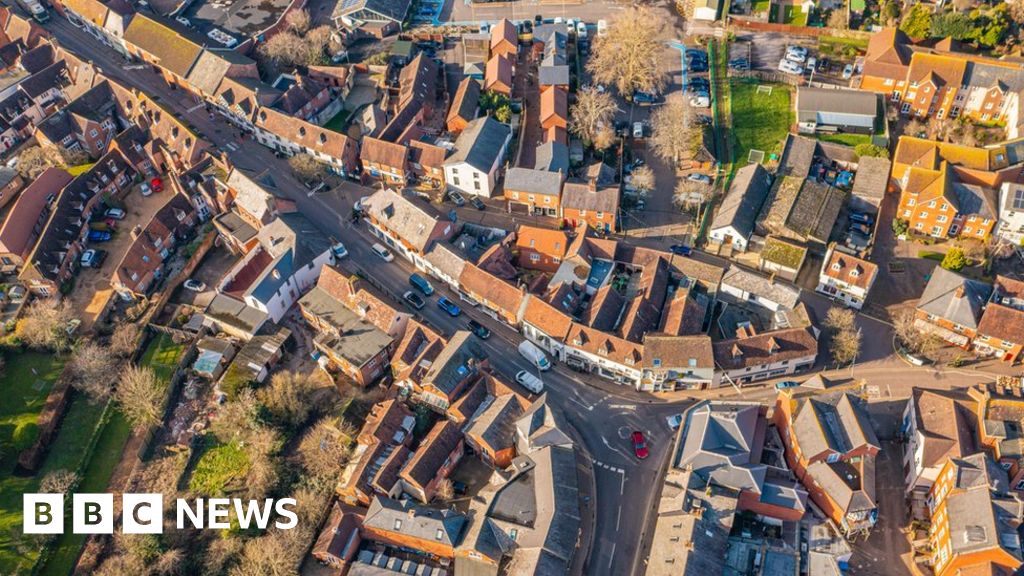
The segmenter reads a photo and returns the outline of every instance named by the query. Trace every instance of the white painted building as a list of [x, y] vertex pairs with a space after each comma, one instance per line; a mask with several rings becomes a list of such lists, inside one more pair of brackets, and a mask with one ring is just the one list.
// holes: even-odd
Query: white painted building
[[1024, 185], [1016, 183], [1007, 182], [1001, 186], [999, 194], [999, 214], [995, 229], [995, 235], [1017, 246], [1024, 245]]
[[510, 127], [488, 116], [473, 120], [459, 136], [454, 145], [454, 152], [444, 163], [445, 178], [448, 186], [465, 193], [489, 198], [493, 195], [497, 184], [498, 172], [503, 162], [512, 134]]
[[875, 264], [857, 257], [838, 251], [834, 247], [830, 247], [819, 273], [819, 281], [816, 291], [855, 309], [861, 309], [877, 276], [878, 269]]

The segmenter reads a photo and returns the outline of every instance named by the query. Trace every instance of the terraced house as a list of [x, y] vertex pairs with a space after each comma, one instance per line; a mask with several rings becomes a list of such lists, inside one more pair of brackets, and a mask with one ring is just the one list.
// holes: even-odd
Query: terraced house
[[1024, 86], [1024, 65], [1016, 61], [991, 58], [961, 51], [956, 41], [948, 38], [932, 45], [914, 44], [901, 30], [890, 28], [874, 34], [870, 40], [863, 68], [861, 89], [883, 93], [893, 102], [899, 105], [901, 113], [941, 119], [967, 116], [976, 122], [1004, 125], [1010, 138], [1018, 138], [1020, 118], [1020, 93]]
[[1021, 142], [1012, 142], [984, 147], [973, 147], [952, 143], [938, 142], [904, 135], [899, 142], [893, 159], [892, 178], [901, 192], [898, 217], [909, 222], [910, 228], [918, 233], [942, 238], [959, 236], [987, 240], [991, 234], [998, 218], [997, 189], [1005, 182], [1018, 180], [1022, 169]]

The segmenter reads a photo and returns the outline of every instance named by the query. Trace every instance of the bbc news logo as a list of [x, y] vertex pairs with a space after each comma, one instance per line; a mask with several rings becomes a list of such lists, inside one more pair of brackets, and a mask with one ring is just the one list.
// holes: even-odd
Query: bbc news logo
[[[298, 518], [294, 510], [297, 502], [293, 498], [254, 500], [219, 498], [193, 500], [177, 499], [175, 505], [176, 529], [229, 529], [232, 510], [240, 529], [248, 529], [253, 526], [259, 529], [266, 529], [275, 515], [274, 526], [279, 529], [292, 529], [298, 524]], [[161, 534], [164, 529], [164, 503], [162, 494], [144, 493], [126, 493], [121, 495], [121, 532], [128, 534]], [[73, 494], [71, 513], [73, 534], [113, 534], [115, 511], [113, 494], [105, 493]], [[23, 494], [23, 525], [25, 534], [60, 534], [64, 533], [65, 495], [58, 493]]]

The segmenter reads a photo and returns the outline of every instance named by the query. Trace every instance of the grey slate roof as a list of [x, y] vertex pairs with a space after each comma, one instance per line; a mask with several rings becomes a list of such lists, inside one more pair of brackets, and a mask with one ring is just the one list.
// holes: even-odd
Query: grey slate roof
[[841, 461], [831, 464], [819, 461], [812, 464], [807, 469], [808, 473], [813, 479], [841, 508], [846, 514], [854, 512], [871, 510], [876, 508], [875, 487], [875, 457], [866, 456], [862, 458], [860, 472], [854, 465]]
[[570, 80], [570, 66], [563, 64], [558, 64], [554, 65], [543, 65], [538, 68], [538, 83], [540, 86], [553, 85], [568, 85]]
[[837, 89], [814, 88], [798, 86], [796, 106], [798, 121], [815, 121], [819, 112], [848, 114], [868, 116], [874, 117], [878, 115], [878, 94], [871, 92], [848, 89]]
[[996, 208], [996, 193], [994, 190], [975, 185], [966, 184], [959, 182], [955, 182], [953, 186], [953, 191], [956, 196], [958, 211], [964, 214], [975, 214], [985, 218], [995, 219], [997, 217]]
[[353, 365], [360, 367], [393, 343], [394, 339], [350, 310], [340, 301], [318, 286], [315, 286], [299, 300], [300, 306], [309, 313], [316, 316], [333, 327], [335, 331], [323, 332], [317, 337], [317, 341], [323, 346], [330, 349]]
[[376, 220], [382, 223], [389, 229], [399, 235], [402, 239], [421, 252], [425, 251], [428, 243], [436, 228], [450, 225], [445, 221], [441, 221], [439, 215], [434, 211], [389, 189], [383, 189], [371, 195], [363, 208]]
[[559, 427], [550, 409], [546, 404], [546, 393], [532, 403], [516, 422], [517, 435], [525, 446], [520, 446], [520, 452], [525, 452], [549, 445], [571, 445], [572, 441]]
[[681, 468], [691, 466], [694, 472], [719, 485], [735, 489], [745, 489], [759, 492], [766, 473], [765, 467], [752, 459], [752, 452], [761, 448], [754, 445], [759, 423], [764, 427], [764, 422], [760, 418], [760, 406], [756, 404], [735, 403], [703, 402], [687, 412], [683, 425], [681, 452], [675, 465]]
[[891, 165], [891, 160], [884, 158], [862, 156], [858, 162], [858, 167], [852, 189], [853, 196], [867, 201], [876, 206], [880, 206], [882, 200], [888, 188]]
[[336, 19], [365, 9], [400, 23], [404, 20], [411, 4], [411, 0], [344, 0], [336, 5], [332, 17]]
[[540, 170], [546, 170], [552, 172], [560, 172], [567, 175], [570, 166], [568, 146], [558, 141], [553, 140], [537, 146], [536, 155], [535, 169]]
[[728, 191], [723, 199], [722, 204], [711, 225], [711, 230], [730, 226], [740, 233], [747, 239], [753, 232], [757, 217], [770, 190], [771, 178], [767, 171], [759, 164], [750, 164], [738, 170]]
[[996, 66], [978, 62], [968, 61], [964, 76], [963, 84], [967, 86], [990, 88], [998, 84], [1009, 92], [1019, 92], [1024, 91], [1024, 74], [1020, 70], [1012, 72], [1004, 66]]
[[447, 394], [453, 392], [457, 385], [468, 377], [470, 373], [478, 370], [477, 363], [481, 357], [481, 353], [468, 331], [460, 330], [453, 336], [435, 359], [423, 380], [424, 384], [431, 384]]
[[436, 542], [453, 547], [458, 544], [464, 527], [467, 521], [465, 515], [452, 510], [438, 510], [417, 505], [409, 501], [399, 501], [389, 498], [377, 496], [371, 503], [363, 521], [363, 525], [381, 531], [400, 534], [413, 538]]
[[206, 315], [221, 323], [236, 327], [247, 333], [255, 333], [268, 320], [268, 313], [262, 311], [226, 294], [217, 294], [206, 309]]
[[331, 240], [325, 235], [304, 216], [298, 213], [290, 213], [281, 215], [261, 228], [257, 235], [263, 250], [269, 253], [273, 259], [273, 263], [264, 270], [260, 281], [252, 284], [251, 295], [263, 302], [268, 301], [288, 279], [329, 250], [332, 244]]
[[474, 119], [459, 136], [455, 143], [454, 153], [445, 161], [445, 165], [452, 165], [459, 164], [464, 162], [481, 171], [485, 172], [489, 171], [502, 151], [504, 144], [511, 134], [511, 128], [489, 116]]
[[[966, 278], [940, 267], [936, 267], [918, 303], [918, 308], [929, 314], [945, 319], [966, 327], [977, 328], [985, 302], [987, 302], [992, 291], [991, 285]], [[962, 297], [957, 295], [962, 287]]]
[[504, 187], [506, 191], [512, 191], [550, 195], [558, 195], [562, 185], [562, 176], [555, 172], [525, 168], [516, 167], [506, 170]]
[[234, 210], [230, 210], [215, 217], [214, 221], [218, 224], [222, 231], [229, 234], [239, 242], [244, 244], [253, 238], [256, 234], [257, 230], [239, 216]]
[[515, 420], [524, 412], [513, 394], [504, 394], [495, 398], [491, 398], [478, 412], [474, 417], [466, 430], [466, 434], [481, 438], [488, 446], [496, 450], [502, 450], [514, 446], [514, 438]]
[[785, 224], [788, 229], [802, 236], [808, 237], [823, 243], [827, 242], [846, 198], [846, 192], [832, 186], [809, 179], [803, 183], [786, 219]]
[[787, 309], [793, 309], [799, 301], [800, 289], [783, 283], [774, 281], [760, 274], [746, 270], [733, 264], [722, 278], [721, 283], [737, 288], [745, 292], [756, 295], [764, 299], [774, 302]]
[[828, 450], [843, 454], [862, 446], [867, 445], [880, 448], [880, 444], [874, 432], [872, 425], [859, 400], [846, 392], [835, 395], [821, 395], [803, 400], [793, 423], [793, 430], [802, 453], [812, 458]]
[[619, 202], [619, 189], [615, 186], [598, 186], [594, 192], [590, 190], [588, 183], [567, 181], [563, 187], [561, 204], [563, 208], [577, 209], [598, 212], [613, 213], [618, 210]]

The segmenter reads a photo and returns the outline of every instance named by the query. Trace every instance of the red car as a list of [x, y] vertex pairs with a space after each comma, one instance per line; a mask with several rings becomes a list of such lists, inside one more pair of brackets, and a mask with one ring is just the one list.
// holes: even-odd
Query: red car
[[163, 184], [161, 178], [153, 178], [150, 183], [152, 190], [157, 193], [163, 191]]
[[632, 439], [635, 454], [638, 459], [645, 459], [649, 454], [643, 433], [640, 431], [634, 431], [632, 434]]

